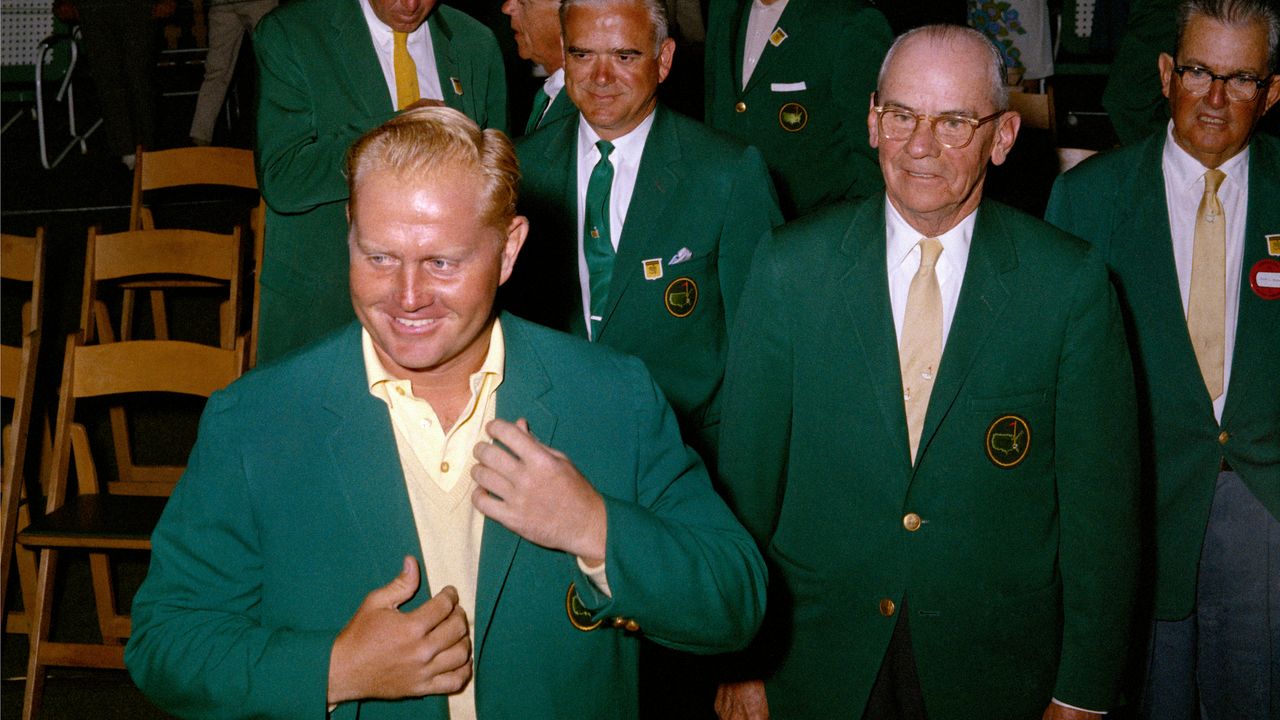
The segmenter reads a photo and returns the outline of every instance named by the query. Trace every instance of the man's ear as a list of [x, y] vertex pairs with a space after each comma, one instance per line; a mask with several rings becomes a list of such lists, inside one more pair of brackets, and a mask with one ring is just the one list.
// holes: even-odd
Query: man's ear
[[996, 120], [997, 125], [991, 153], [991, 162], [995, 165], [1001, 165], [1005, 161], [1015, 142], [1021, 123], [1021, 116], [1015, 111], [1006, 111], [1001, 117]]
[[869, 143], [872, 148], [878, 148], [879, 139], [878, 136], [878, 124], [879, 118], [875, 110], [876, 100], [876, 94], [874, 91], [870, 96], [867, 120], [867, 124], [869, 136]]
[[1169, 98], [1171, 93], [1171, 85], [1173, 77], [1174, 61], [1173, 57], [1166, 53], [1161, 53], [1158, 58], [1158, 67], [1161, 81], [1162, 92], [1165, 98]]
[[668, 75], [672, 66], [676, 45], [675, 41], [670, 38], [666, 38], [662, 43], [657, 57], [659, 65], [658, 72], [658, 83], [664, 82]]
[[527, 218], [523, 216], [514, 216], [506, 229], [501, 252], [501, 267], [499, 281], [499, 285], [505, 283], [509, 278], [512, 272], [519, 253], [527, 237], [529, 226]]
[[1268, 86], [1265, 89], [1265, 99], [1259, 117], [1266, 114], [1280, 99], [1280, 74], [1273, 74]]

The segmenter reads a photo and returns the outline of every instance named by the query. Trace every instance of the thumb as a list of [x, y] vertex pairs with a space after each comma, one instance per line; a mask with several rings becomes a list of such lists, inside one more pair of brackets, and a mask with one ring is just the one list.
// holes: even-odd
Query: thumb
[[385, 586], [376, 589], [368, 595], [366, 602], [376, 607], [385, 607], [395, 609], [412, 598], [419, 588], [419, 572], [416, 560], [413, 556], [406, 556], [403, 561], [402, 570], [400, 574]]

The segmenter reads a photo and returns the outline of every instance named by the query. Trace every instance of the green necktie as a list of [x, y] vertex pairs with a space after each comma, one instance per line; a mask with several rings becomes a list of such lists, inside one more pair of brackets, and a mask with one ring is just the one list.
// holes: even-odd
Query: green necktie
[[601, 139], [595, 144], [601, 156], [591, 173], [586, 194], [585, 220], [583, 234], [585, 255], [589, 272], [590, 308], [590, 339], [597, 339], [608, 297], [609, 286], [616, 252], [611, 240], [610, 230], [609, 201], [613, 177], [613, 167], [608, 158], [614, 148], [612, 143]]
[[543, 87], [539, 87], [533, 101], [533, 107], [525, 128], [525, 134], [533, 133], [539, 127], [541, 120], [547, 109], [550, 103], [550, 98]]

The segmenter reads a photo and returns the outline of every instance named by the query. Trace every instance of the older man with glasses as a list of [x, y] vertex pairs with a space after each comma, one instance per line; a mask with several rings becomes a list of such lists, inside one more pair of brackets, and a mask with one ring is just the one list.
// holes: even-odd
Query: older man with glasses
[[1103, 264], [1082, 241], [982, 196], [987, 165], [1007, 159], [1021, 120], [1008, 110], [1001, 55], [982, 34], [957, 26], [928, 26], [901, 36], [886, 55], [866, 122], [886, 184], [886, 194], [785, 225], [759, 246], [731, 342], [721, 440], [720, 480], [727, 498], [772, 562], [766, 626], [743, 662], [744, 681], [722, 685], [717, 707], [723, 717], [1024, 720], [1101, 717], [1116, 701], [1128, 639], [1137, 563], [1135, 401], [1121, 314]]
[[1280, 98], [1280, 79], [1276, 75], [1280, 17], [1264, 0], [1190, 0], [1180, 5], [1175, 55], [1161, 54], [1158, 65], [1172, 120], [1166, 131], [1083, 164], [1057, 181], [1046, 217], [1091, 242], [1106, 257], [1124, 300], [1140, 393], [1144, 486], [1153, 488], [1145, 507], [1154, 555], [1154, 594], [1144, 616], [1152, 618], [1143, 707], [1146, 717], [1173, 720], [1199, 718], [1275, 718], [1280, 710], [1280, 490], [1280, 247], [1280, 141], [1253, 133], [1259, 120]]

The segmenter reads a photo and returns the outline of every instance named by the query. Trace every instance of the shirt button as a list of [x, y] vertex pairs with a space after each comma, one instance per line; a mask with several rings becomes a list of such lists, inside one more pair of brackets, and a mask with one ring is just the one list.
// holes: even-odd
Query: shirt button
[[882, 616], [889, 617], [893, 616], [896, 610], [896, 605], [890, 598], [884, 598], [879, 603], [879, 611]]
[[1229, 433], [1225, 430], [1219, 433], [1218, 440], [1220, 444], [1225, 445], [1229, 441], [1230, 437]]
[[903, 517], [902, 522], [904, 528], [910, 532], [914, 532], [921, 528], [922, 521], [919, 515], [915, 513], [909, 513]]
[[741, 113], [746, 111], [747, 107], [746, 103], [742, 101], [736, 102], [735, 108], [736, 112]]
[[420, 422], [420, 427], [425, 430], [429, 428], [431, 425], [430, 421], [426, 419], [422, 419]]
[[447, 473], [451, 467], [447, 461], [443, 461], [440, 466], [440, 472]]

